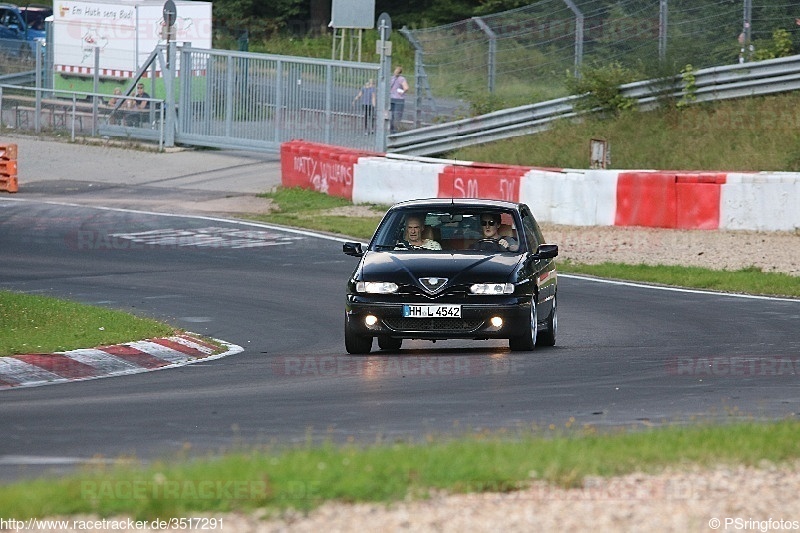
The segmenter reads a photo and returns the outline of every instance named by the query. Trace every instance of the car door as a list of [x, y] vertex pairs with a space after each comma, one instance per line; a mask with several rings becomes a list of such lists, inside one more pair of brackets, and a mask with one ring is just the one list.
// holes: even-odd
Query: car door
[[552, 301], [556, 292], [556, 276], [555, 263], [553, 259], [535, 259], [534, 256], [539, 245], [545, 242], [541, 231], [528, 206], [523, 203], [520, 207], [521, 224], [528, 249], [528, 256], [526, 260], [527, 267], [537, 287], [537, 303], [544, 304], [543, 308], [539, 309], [540, 317], [548, 316], [552, 306]]

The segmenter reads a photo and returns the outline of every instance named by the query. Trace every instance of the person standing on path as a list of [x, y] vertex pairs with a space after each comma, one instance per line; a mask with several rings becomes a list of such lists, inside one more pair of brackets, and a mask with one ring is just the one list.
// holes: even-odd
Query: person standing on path
[[390, 128], [390, 133], [395, 133], [402, 119], [405, 102], [405, 94], [409, 91], [409, 86], [406, 79], [402, 74], [403, 70], [401, 66], [397, 66], [391, 79], [390, 86], [390, 109], [391, 113]]
[[353, 106], [358, 100], [362, 106], [364, 114], [364, 123], [365, 135], [374, 133], [375, 129], [376, 88], [373, 79], [369, 79], [366, 84], [362, 87], [356, 95], [353, 101]]

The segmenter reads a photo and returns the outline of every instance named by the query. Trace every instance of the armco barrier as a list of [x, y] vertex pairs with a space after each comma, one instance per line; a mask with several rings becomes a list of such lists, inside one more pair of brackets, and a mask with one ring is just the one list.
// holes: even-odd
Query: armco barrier
[[5, 191], [10, 193], [14, 193], [18, 192], [17, 166], [17, 144], [7, 144], [5, 145], [0, 145], [0, 191]]
[[529, 205], [540, 221], [568, 225], [602, 225], [639, 226], [684, 229], [736, 229], [771, 231], [795, 231], [800, 228], [800, 173], [729, 173], [721, 172], [592, 170], [536, 168], [368, 153], [300, 141], [292, 141], [281, 146], [282, 182], [284, 186], [307, 188], [350, 199], [355, 203], [391, 204], [409, 199], [441, 197], [481, 197], [523, 202]]

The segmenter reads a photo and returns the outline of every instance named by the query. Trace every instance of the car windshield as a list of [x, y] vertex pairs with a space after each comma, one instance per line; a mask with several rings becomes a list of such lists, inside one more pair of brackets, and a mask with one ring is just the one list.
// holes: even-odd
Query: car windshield
[[[391, 211], [381, 223], [371, 244], [372, 251], [421, 251], [435, 253], [456, 251], [473, 252], [499, 252], [514, 251], [519, 241], [516, 219], [512, 211], [482, 207], [468, 208], [455, 206], [451, 208], [419, 209], [398, 209]], [[496, 245], [503, 238], [503, 246]]]

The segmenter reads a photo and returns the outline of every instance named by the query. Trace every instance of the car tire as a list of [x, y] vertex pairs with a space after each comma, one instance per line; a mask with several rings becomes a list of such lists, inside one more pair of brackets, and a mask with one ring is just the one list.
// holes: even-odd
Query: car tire
[[538, 329], [538, 319], [536, 309], [535, 296], [531, 300], [530, 325], [529, 329], [522, 335], [509, 338], [509, 346], [512, 351], [530, 351], [534, 349], [537, 343]]
[[553, 302], [553, 307], [547, 321], [546, 330], [538, 333], [537, 340], [537, 346], [553, 346], [556, 344], [557, 328], [557, 299], [554, 295]]
[[345, 345], [346, 351], [350, 354], [366, 354], [371, 351], [373, 339], [372, 336], [364, 336], [356, 334], [351, 330], [350, 323], [350, 319], [348, 315], [346, 315], [345, 322]]
[[378, 345], [380, 349], [384, 350], [395, 351], [400, 349], [402, 345], [403, 339], [386, 336], [378, 336]]

